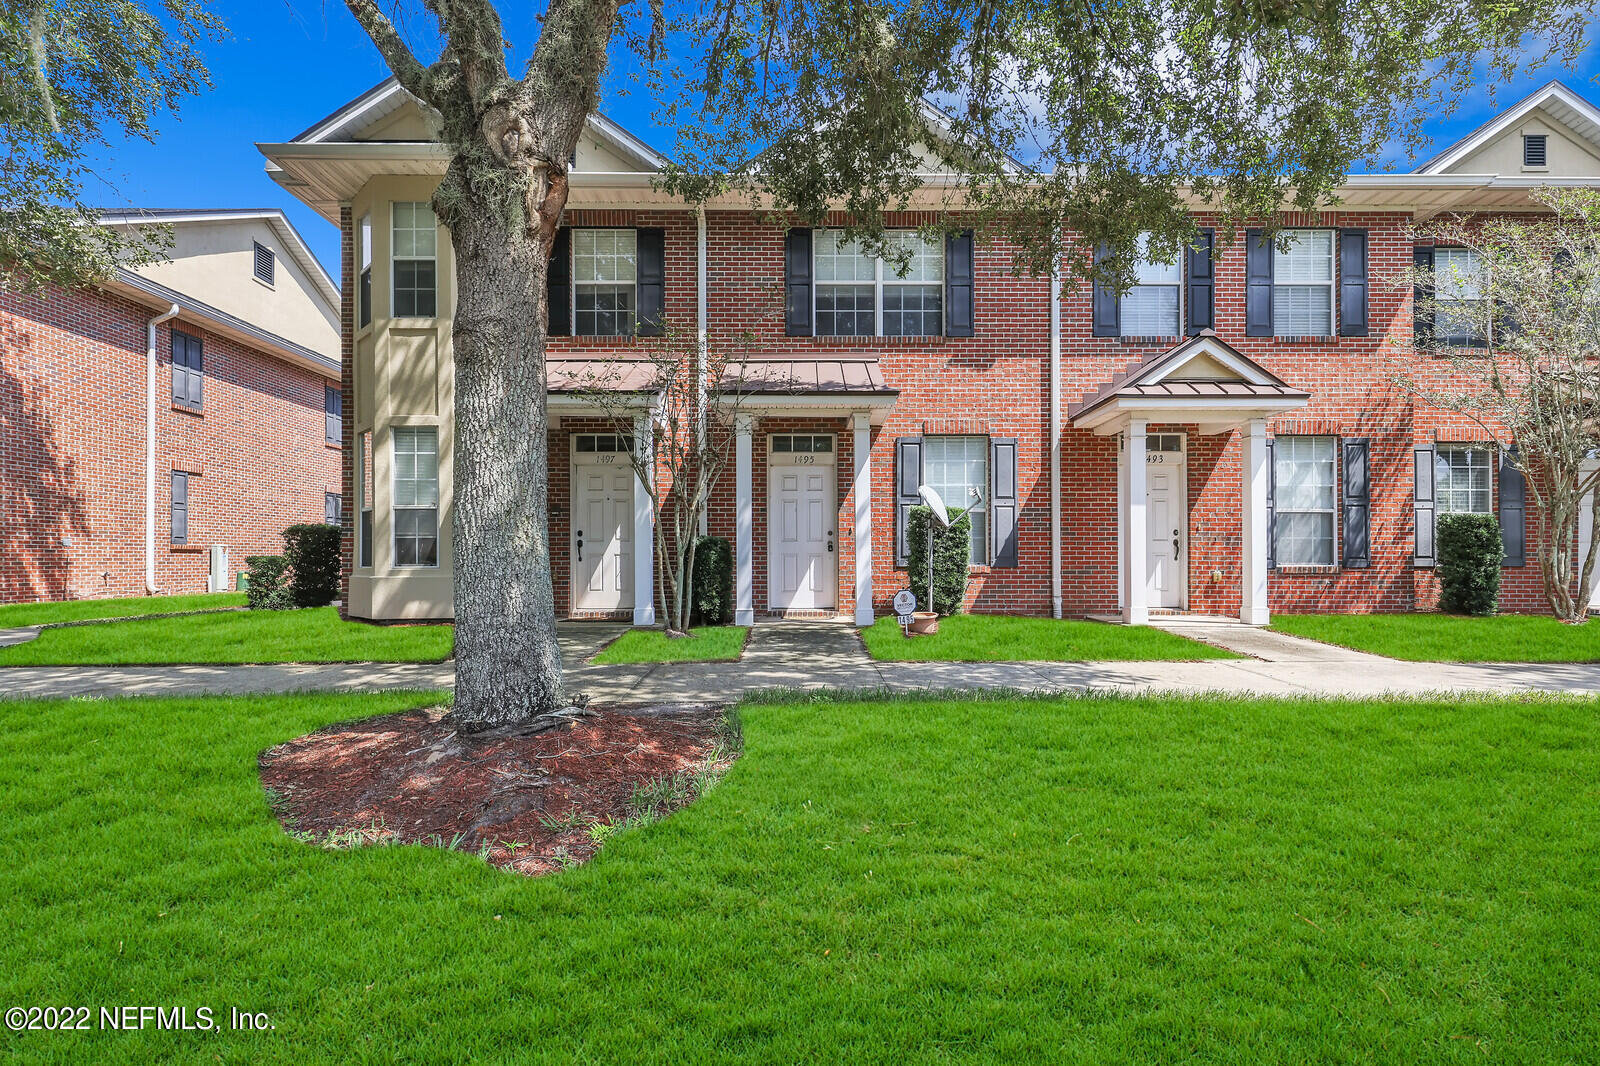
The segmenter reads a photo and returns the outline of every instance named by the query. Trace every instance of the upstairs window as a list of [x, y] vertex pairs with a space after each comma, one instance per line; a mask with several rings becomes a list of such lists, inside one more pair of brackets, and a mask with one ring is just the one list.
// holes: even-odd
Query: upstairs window
[[258, 242], [253, 242], [253, 250], [254, 278], [270, 286], [275, 284], [275, 255], [273, 251]]
[[1471, 346], [1483, 343], [1483, 300], [1480, 281], [1481, 260], [1477, 252], [1466, 248], [1435, 247], [1434, 252], [1435, 298], [1434, 333], [1442, 345]]
[[989, 489], [989, 438], [985, 436], [929, 436], [924, 438], [923, 482], [936, 490], [950, 511], [967, 510], [971, 525], [971, 543], [970, 562], [979, 566], [987, 563], [987, 505]]
[[370, 214], [363, 214], [359, 224], [359, 270], [357, 299], [358, 303], [358, 325], [362, 327], [372, 324], [372, 260], [373, 256], [372, 235], [372, 220]]
[[908, 257], [904, 265], [867, 254], [857, 242], [846, 241], [838, 231], [818, 230], [815, 239], [815, 332], [817, 336], [934, 336], [943, 333], [944, 241], [908, 231], [893, 232], [885, 237], [890, 248]]
[[637, 231], [632, 229], [577, 229], [572, 232], [575, 334], [581, 336], [631, 336], [636, 332], [638, 256]]
[[1119, 318], [1121, 335], [1127, 337], [1172, 337], [1180, 335], [1180, 292], [1182, 273], [1180, 264], [1152, 262], [1148, 257], [1148, 235], [1142, 235], [1139, 242], [1139, 262], [1135, 265], [1136, 285], [1119, 297]]
[[1527, 168], [1543, 168], [1547, 166], [1547, 134], [1528, 134], [1523, 136], [1523, 166]]
[[423, 202], [395, 202], [393, 207], [392, 246], [393, 278], [393, 303], [391, 314], [395, 317], [432, 317], [436, 315], [436, 253], [437, 229], [435, 216], [430, 204]]
[[200, 338], [173, 329], [171, 336], [172, 348], [172, 400], [174, 404], [197, 411], [203, 407], [203, 346]]
[[1336, 539], [1335, 438], [1323, 436], [1277, 436], [1273, 448], [1275, 485], [1274, 557], [1278, 566], [1330, 566], [1335, 564]]
[[1278, 336], [1332, 336], [1334, 332], [1334, 278], [1335, 231], [1326, 229], [1294, 229], [1284, 231], [1289, 248], [1273, 247], [1273, 333]]

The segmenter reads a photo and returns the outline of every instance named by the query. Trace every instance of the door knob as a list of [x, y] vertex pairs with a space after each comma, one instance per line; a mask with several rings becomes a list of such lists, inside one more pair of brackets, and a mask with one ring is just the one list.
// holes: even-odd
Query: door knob
[[1179, 530], [1174, 529], [1173, 534], [1173, 539], [1174, 559], [1178, 558], [1180, 551], [1180, 547]]
[[581, 530], [577, 532], [576, 546], [577, 556], [577, 561], [579, 562], [583, 561], [582, 551], [583, 545], [583, 534]]
[[835, 550], [833, 544], [830, 540], [827, 545], [827, 551], [831, 553]]

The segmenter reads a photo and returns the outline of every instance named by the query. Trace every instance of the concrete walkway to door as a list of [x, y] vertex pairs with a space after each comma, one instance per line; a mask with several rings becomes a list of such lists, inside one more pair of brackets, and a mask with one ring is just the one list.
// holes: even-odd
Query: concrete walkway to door
[[[560, 627], [569, 688], [599, 703], [633, 703], [727, 701], [759, 689], [878, 689], [900, 693], [945, 689], [1009, 689], [1030, 692], [1069, 692], [1350, 696], [1417, 695], [1443, 692], [1600, 694], [1600, 664], [1456, 664], [1400, 662], [1238, 626], [1222, 626], [1210, 634], [1191, 624], [1178, 629], [1185, 635], [1232, 645], [1259, 658], [1178, 662], [879, 663], [868, 658], [853, 628], [846, 623], [780, 621], [757, 624], [742, 659], [736, 662], [597, 666], [587, 660], [626, 627], [616, 623], [568, 623]], [[296, 664], [247, 666], [47, 667], [0, 668], [0, 698], [94, 695], [199, 695], [323, 690], [442, 689], [454, 684], [453, 664]]]

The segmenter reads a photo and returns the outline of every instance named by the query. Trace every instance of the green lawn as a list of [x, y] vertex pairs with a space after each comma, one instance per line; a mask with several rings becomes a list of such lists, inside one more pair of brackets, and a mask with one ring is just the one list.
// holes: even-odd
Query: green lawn
[[260, 750], [330, 722], [428, 702], [420, 694], [0, 703], [0, 923], [0, 998], [8, 1005], [183, 1005], [268, 1012], [274, 1032], [29, 1032], [4, 1037], [11, 1061], [246, 1061], [851, 1062], [1580, 1062], [1599, 1048], [1600, 858], [1600, 713], [1594, 703], [1546, 700], [1371, 703], [1086, 699], [772, 704], [743, 709], [746, 753], [712, 794], [656, 826], [623, 832], [588, 866], [536, 881], [493, 870], [470, 854], [413, 846], [329, 852], [291, 841], [273, 820], [255, 774]]
[[1270, 629], [1402, 660], [1466, 662], [1577, 662], [1600, 661], [1600, 625], [1593, 622], [1571, 627], [1546, 616], [1502, 615], [1483, 618], [1426, 613], [1408, 614], [1342, 615], [1274, 615]]
[[0, 666], [92, 664], [235, 663], [381, 661], [439, 661], [450, 656], [453, 646], [453, 627], [446, 625], [385, 626], [341, 620], [333, 607], [287, 611], [251, 611], [118, 622], [44, 630], [35, 641], [0, 649]]
[[748, 633], [748, 626], [717, 626], [692, 629], [690, 638], [668, 639], [660, 629], [631, 629], [607, 646], [592, 659], [598, 664], [624, 664], [693, 661], [722, 661], [737, 660], [742, 652]]
[[224, 593], [80, 600], [0, 605], [0, 628], [37, 625], [91, 619], [110, 618], [182, 612], [244, 606], [246, 602], [245, 593]]
[[873, 659], [887, 661], [1086, 661], [1109, 660], [1190, 660], [1240, 657], [1231, 652], [1149, 627], [1131, 627], [1089, 621], [964, 614], [942, 618], [937, 635], [906, 638], [894, 617], [881, 618], [860, 633]]

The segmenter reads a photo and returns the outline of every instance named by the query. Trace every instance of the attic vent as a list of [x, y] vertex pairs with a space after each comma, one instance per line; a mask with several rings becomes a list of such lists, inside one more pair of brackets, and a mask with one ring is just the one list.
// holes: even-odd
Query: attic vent
[[269, 285], [275, 284], [275, 257], [273, 251], [263, 246], [258, 242], [254, 242], [254, 276]]
[[1524, 158], [1523, 163], [1524, 167], [1545, 167], [1547, 163], [1547, 135], [1543, 134], [1536, 135], [1523, 135]]

